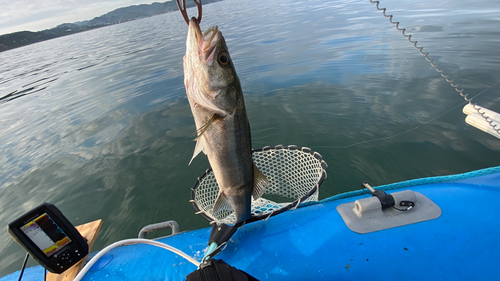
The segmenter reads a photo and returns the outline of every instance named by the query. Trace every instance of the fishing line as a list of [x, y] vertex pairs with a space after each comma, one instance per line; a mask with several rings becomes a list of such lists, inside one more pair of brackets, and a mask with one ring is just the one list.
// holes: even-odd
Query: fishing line
[[496, 85], [500, 83], [500, 80], [498, 81], [489, 87], [479, 93], [471, 98], [471, 100], [482, 94]]
[[[344, 149], [356, 146], [373, 142], [391, 139], [410, 132], [415, 130], [443, 116], [465, 104], [469, 101], [465, 101], [460, 103], [454, 107], [439, 115], [429, 120], [424, 122], [417, 126], [413, 128], [397, 134], [386, 137], [383, 137], [359, 142], [345, 146], [313, 146], [316, 148], [333, 148]], [[482, 94], [495, 86], [500, 83], [500, 80], [488, 87], [473, 97], [470, 99], [472, 99]]]
[[372, 4], [376, 4], [377, 10], [382, 11], [384, 17], [389, 18], [390, 23], [394, 25], [399, 32], [400, 30], [402, 34], [420, 53], [440, 74], [460, 95], [462, 97], [466, 100], [487, 123], [500, 135], [500, 126], [497, 126], [492, 123], [492, 120], [488, 120], [488, 118], [485, 113], [480, 111], [480, 107], [472, 103], [472, 98], [468, 98], [468, 94], [463, 93], [464, 89], [458, 89], [459, 84], [453, 84], [455, 79], [450, 79], [450, 75], [444, 75], [444, 68], [440, 70], [438, 64], [434, 64], [434, 59], [429, 58], [429, 52], [423, 52], [423, 47], [417, 47], [418, 40], [412, 41], [411, 39], [412, 35], [406, 35], [406, 28], [400, 28], [399, 26], [400, 22], [394, 22], [392, 19], [394, 15], [386, 15], [386, 8], [380, 8], [379, 6], [380, 2], [378, 1], [369, 0]]
[[383, 12], [383, 16], [389, 18], [390, 23], [394, 25], [399, 32], [400, 30], [402, 34], [419, 52], [440, 74], [464, 99], [466, 102], [462, 102], [456, 106], [441, 114], [413, 128], [391, 136], [368, 140], [359, 142], [345, 146], [318, 146], [316, 147], [337, 148], [344, 149], [373, 142], [391, 139], [418, 129], [422, 126], [427, 124], [445, 115], [459, 107], [467, 103], [471, 104], [476, 111], [490, 124], [490, 126], [500, 134], [500, 127], [493, 125], [491, 121], [489, 121], [484, 112], [480, 112], [476, 104], [472, 104], [472, 100], [490, 89], [500, 83], [500, 80], [485, 89], [476, 95], [468, 99], [468, 94], [463, 93], [464, 89], [458, 89], [459, 84], [454, 84], [454, 79], [450, 79], [450, 75], [444, 75], [444, 69], [439, 69], [439, 65], [434, 63], [434, 59], [429, 58], [429, 52], [423, 52], [423, 47], [417, 47], [418, 40], [412, 41], [411, 39], [412, 35], [406, 35], [406, 28], [399, 28], [399, 22], [392, 21], [393, 15], [386, 15], [386, 8], [379, 8], [380, 1], [369, 0], [371, 3], [376, 4], [376, 9]]

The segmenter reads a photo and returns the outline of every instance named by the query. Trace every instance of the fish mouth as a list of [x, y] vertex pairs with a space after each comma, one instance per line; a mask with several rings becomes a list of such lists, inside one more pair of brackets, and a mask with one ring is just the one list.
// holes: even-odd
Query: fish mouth
[[197, 52], [200, 57], [204, 60], [210, 63], [213, 61], [215, 50], [216, 44], [220, 41], [221, 37], [220, 32], [217, 26], [213, 26], [209, 28], [203, 33], [202, 32], [197, 19], [193, 17], [189, 22], [188, 43], [191, 43], [192, 51]]

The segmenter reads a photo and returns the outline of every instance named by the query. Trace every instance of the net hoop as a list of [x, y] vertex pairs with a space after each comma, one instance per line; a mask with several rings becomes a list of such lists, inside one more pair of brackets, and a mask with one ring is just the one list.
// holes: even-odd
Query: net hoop
[[[272, 147], [267, 146], [260, 149], [252, 150], [252, 156], [254, 163], [267, 178], [269, 182], [269, 186], [262, 196], [256, 200], [252, 199], [252, 217], [245, 222], [252, 222], [268, 218], [297, 207], [301, 203], [309, 201], [318, 201], [319, 187], [327, 176], [326, 171], [327, 165], [320, 154], [306, 147], [300, 147], [293, 145], [285, 146], [279, 145]], [[220, 189], [210, 168], [195, 182], [191, 192], [191, 202], [196, 212], [212, 223], [218, 223], [235, 224], [235, 217], [232, 211], [225, 210], [214, 214], [212, 209]], [[277, 198], [288, 202], [278, 203], [265, 198]]]

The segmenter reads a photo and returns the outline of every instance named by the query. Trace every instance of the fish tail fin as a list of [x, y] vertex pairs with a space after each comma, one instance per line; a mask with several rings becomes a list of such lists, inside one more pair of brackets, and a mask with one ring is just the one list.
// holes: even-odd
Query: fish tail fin
[[253, 195], [254, 200], [255, 200], [261, 197], [264, 192], [265, 192], [269, 185], [269, 181], [268, 180], [263, 173], [259, 170], [255, 164], [253, 164], [254, 183], [252, 197]]
[[223, 192], [219, 192], [218, 196], [213, 207], [213, 212], [214, 214], [220, 211], [227, 210], [233, 210], [233, 209], [228, 199], [224, 193]]

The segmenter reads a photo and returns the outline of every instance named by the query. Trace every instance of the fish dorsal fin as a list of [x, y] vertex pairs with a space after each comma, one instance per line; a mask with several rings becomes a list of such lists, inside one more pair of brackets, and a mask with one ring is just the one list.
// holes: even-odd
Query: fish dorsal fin
[[262, 195], [266, 190], [269, 185], [269, 181], [268, 180], [263, 173], [259, 170], [255, 164], [253, 164], [254, 183], [252, 197], [253, 195], [254, 200], [255, 200], [261, 197]]
[[220, 191], [216, 200], [213, 208], [213, 212], [214, 214], [220, 211], [227, 210], [233, 210], [233, 209], [229, 201], [225, 195], [225, 194], [221, 192]]
[[205, 138], [201, 137], [196, 138], [196, 143], [195, 150], [191, 159], [188, 165], [190, 165], [194, 158], [202, 151], [206, 154], [204, 150], [205, 140]]

